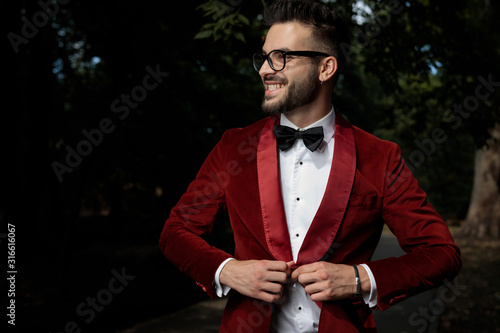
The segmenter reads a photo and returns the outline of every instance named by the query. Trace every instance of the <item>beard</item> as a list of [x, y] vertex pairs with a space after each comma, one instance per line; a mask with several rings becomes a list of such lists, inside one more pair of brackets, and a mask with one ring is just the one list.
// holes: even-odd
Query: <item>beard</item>
[[270, 114], [276, 114], [285, 113], [301, 107], [310, 103], [314, 100], [318, 92], [319, 82], [316, 77], [317, 71], [315, 67], [313, 66], [305, 78], [299, 81], [288, 84], [288, 79], [281, 79], [277, 76], [272, 76], [267, 79], [285, 84], [288, 92], [276, 101], [272, 101], [273, 97], [269, 98], [265, 95], [262, 104], [263, 111]]

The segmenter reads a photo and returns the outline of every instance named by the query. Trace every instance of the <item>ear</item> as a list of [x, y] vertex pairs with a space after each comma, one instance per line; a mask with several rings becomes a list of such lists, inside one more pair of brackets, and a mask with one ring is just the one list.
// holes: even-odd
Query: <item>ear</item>
[[320, 81], [327, 81], [331, 79], [337, 71], [338, 69], [338, 63], [336, 58], [332, 56], [330, 56], [323, 59], [320, 63], [320, 65], [319, 70], [320, 68], [319, 77]]

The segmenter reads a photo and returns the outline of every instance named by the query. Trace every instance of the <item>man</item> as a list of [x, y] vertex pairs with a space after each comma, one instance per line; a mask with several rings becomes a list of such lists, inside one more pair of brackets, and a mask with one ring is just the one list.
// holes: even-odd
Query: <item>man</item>
[[[340, 44], [343, 40], [343, 29], [335, 14], [322, 3], [306, 0], [278, 0], [268, 9], [265, 18], [270, 27], [261, 53], [254, 55], [254, 65], [263, 80], [265, 91], [262, 107], [270, 116], [245, 128], [228, 130], [207, 158], [196, 177], [171, 213], [162, 232], [160, 246], [165, 255], [181, 270], [197, 281], [211, 297], [230, 293], [219, 332], [376, 332], [370, 308], [384, 309], [417, 293], [437, 286], [456, 275], [461, 267], [459, 252], [445, 223], [426, 200], [426, 196], [406, 166], [397, 145], [377, 138], [349, 124], [332, 107], [332, 94], [343, 60]], [[211, 231], [215, 218], [222, 209], [228, 211], [234, 235], [235, 253], [231, 255], [207, 244], [201, 236]], [[384, 221], [397, 237], [401, 246], [407, 253], [401, 257], [370, 261], [380, 237]]]

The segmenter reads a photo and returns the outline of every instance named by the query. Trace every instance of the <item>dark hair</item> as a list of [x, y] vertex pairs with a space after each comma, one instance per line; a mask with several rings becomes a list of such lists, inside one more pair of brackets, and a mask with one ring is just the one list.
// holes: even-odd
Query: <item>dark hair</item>
[[311, 0], [275, 0], [264, 13], [264, 22], [269, 26], [279, 23], [296, 22], [312, 28], [312, 35], [315, 45], [318, 49], [313, 51], [320, 51], [334, 56], [337, 60], [339, 69], [336, 74], [336, 77], [345, 62], [345, 57], [341, 47], [343, 43], [349, 43], [348, 34], [346, 27], [335, 11], [322, 2]]

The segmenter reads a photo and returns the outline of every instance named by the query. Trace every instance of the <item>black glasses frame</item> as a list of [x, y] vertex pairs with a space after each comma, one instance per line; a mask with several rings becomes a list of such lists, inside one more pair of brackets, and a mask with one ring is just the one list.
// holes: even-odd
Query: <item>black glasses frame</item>
[[[329, 57], [330, 55], [322, 52], [312, 51], [290, 51], [274, 50], [265, 55], [256, 52], [253, 56], [253, 66], [256, 71], [259, 72], [261, 67], [266, 60], [271, 68], [275, 71], [280, 71], [284, 69], [286, 65], [286, 55], [292, 55], [308, 57], [313, 57], [322, 56]], [[282, 54], [283, 58], [283, 65], [281, 69], [275, 68], [270, 57], [273, 52], [278, 52]], [[257, 62], [262, 62], [259, 68]]]

